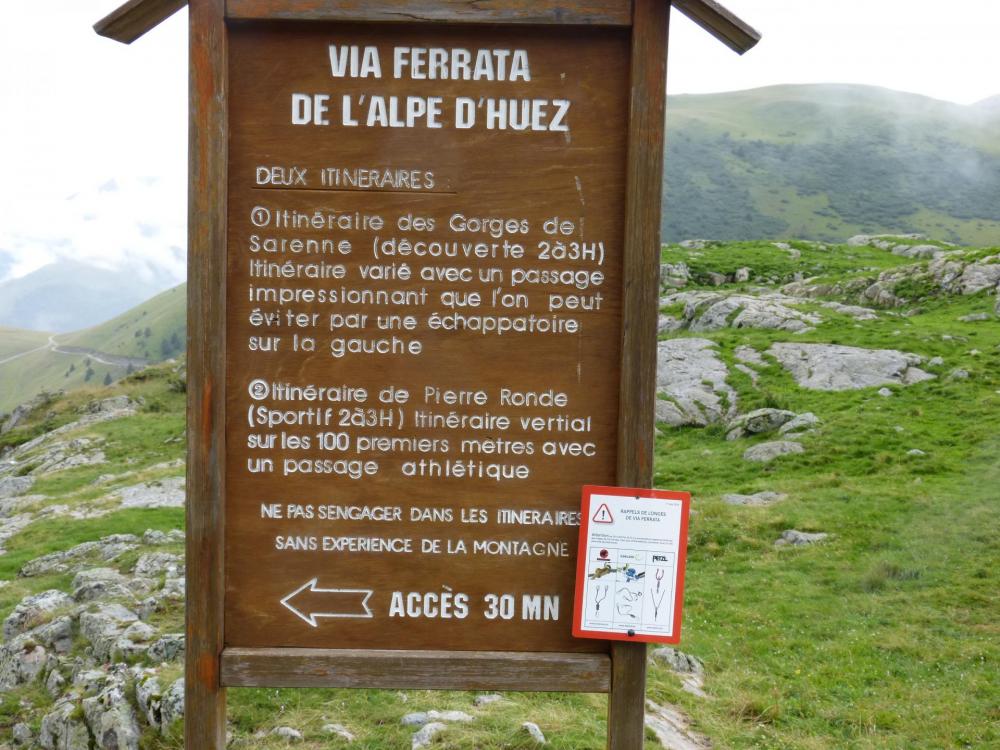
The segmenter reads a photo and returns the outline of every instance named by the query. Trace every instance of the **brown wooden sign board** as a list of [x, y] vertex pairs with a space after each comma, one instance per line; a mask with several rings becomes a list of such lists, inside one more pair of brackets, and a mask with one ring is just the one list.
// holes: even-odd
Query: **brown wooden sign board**
[[[321, 686], [610, 692], [609, 747], [642, 747], [645, 646], [573, 639], [570, 629], [581, 484], [651, 485], [660, 202], [668, 12], [664, 0], [557, 2], [191, 0], [190, 5], [191, 105], [190, 160], [188, 559], [186, 743], [189, 748], [224, 748], [226, 686]], [[132, 0], [98, 25], [101, 32], [129, 42], [184, 4], [175, 0]], [[736, 49], [752, 46], [756, 34], [713, 2], [688, 2], [677, 5]]]

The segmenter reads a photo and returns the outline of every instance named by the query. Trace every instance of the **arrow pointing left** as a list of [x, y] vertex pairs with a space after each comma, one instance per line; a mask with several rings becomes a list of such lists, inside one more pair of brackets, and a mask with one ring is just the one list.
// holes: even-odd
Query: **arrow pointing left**
[[362, 589], [343, 589], [337, 588], [327, 589], [318, 587], [318, 578], [313, 578], [280, 600], [281, 604], [312, 627], [318, 627], [318, 618], [373, 618], [373, 612], [367, 604], [374, 591]]

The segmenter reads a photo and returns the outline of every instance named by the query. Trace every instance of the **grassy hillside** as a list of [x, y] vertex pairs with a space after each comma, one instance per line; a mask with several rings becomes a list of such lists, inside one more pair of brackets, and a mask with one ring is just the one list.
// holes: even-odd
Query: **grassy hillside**
[[108, 354], [158, 361], [182, 354], [185, 346], [186, 284], [182, 284], [157, 295], [122, 314], [97, 326], [58, 337], [59, 343], [65, 346], [92, 348]]
[[[6, 411], [44, 391], [70, 390], [85, 386], [93, 386], [120, 379], [131, 370], [128, 358], [135, 359], [132, 368], [142, 365], [139, 360], [156, 362], [183, 354], [185, 343], [185, 284], [158, 295], [121, 315], [95, 327], [53, 337], [57, 347], [33, 351], [48, 342], [49, 334], [0, 329], [0, 381], [4, 386], [0, 391], [0, 412]], [[3, 360], [21, 352], [31, 352], [5, 362]]]
[[0, 361], [45, 345], [48, 340], [48, 334], [44, 332], [0, 327]]
[[[662, 261], [689, 269], [690, 279], [664, 292], [663, 315], [680, 316], [697, 299], [771, 302], [819, 319], [799, 334], [725, 315], [717, 329], [663, 333], [664, 340], [705, 339], [713, 344], [741, 415], [763, 407], [816, 415], [817, 425], [793, 438], [804, 450], [763, 463], [747, 461], [743, 452], [777, 438], [775, 432], [728, 439], [724, 420], [701, 427], [658, 424], [656, 486], [693, 492], [682, 650], [703, 663], [700, 691], [656, 659], [650, 665], [648, 697], [680, 708], [715, 748], [796, 750], [993, 748], [1000, 746], [1000, 541], [1000, 331], [994, 287], [967, 294], [933, 281], [929, 261], [904, 258], [878, 248], [743, 242], [694, 248], [666, 247]], [[29, 522], [11, 532], [0, 561], [0, 618], [28, 595], [50, 589], [73, 591], [73, 572], [17, 576], [28, 561], [112, 534], [181, 528], [182, 508], [119, 509], [115, 494], [139, 482], [165, 484], [183, 473], [184, 386], [179, 368], [162, 365], [143, 370], [106, 389], [89, 387], [51, 402], [3, 439], [12, 446], [81, 418], [92, 400], [122, 393], [142, 405], [120, 418], [74, 427], [16, 458], [15, 474], [35, 479], [18, 513], [30, 514]], [[467, 712], [473, 720], [449, 723], [431, 746], [443, 750], [522, 750], [534, 746], [520, 723], [533, 720], [557, 750], [602, 748], [606, 700], [594, 695], [505, 694], [500, 702], [476, 707], [473, 694], [391, 691], [238, 689], [228, 692], [232, 747], [277, 750], [290, 742], [269, 733], [280, 726], [297, 730], [303, 750], [349, 746], [327, 729], [336, 722], [357, 737], [353, 746], [381, 750], [409, 747], [415, 729], [400, 722], [409, 712], [452, 709]], [[805, 388], [768, 351], [774, 343], [841, 345], [915, 353], [931, 380], [831, 391]], [[0, 746], [20, 720], [35, 734], [59, 704], [43, 686], [46, 674], [0, 694]], [[101, 451], [103, 460], [56, 471], [41, 471], [39, 460], [58, 441]], [[118, 557], [94, 557], [87, 565], [112, 568], [130, 581], [140, 553], [182, 551], [178, 541], [164, 547], [141, 546]], [[179, 750], [183, 744], [178, 723], [159, 730], [137, 711], [144, 749]], [[57, 661], [67, 674], [74, 664], [105, 674], [110, 670], [87, 655], [88, 643], [76, 629], [71, 651]], [[163, 689], [181, 674], [177, 658], [159, 663], [140, 654], [130, 659], [157, 676]], [[180, 600], [147, 617], [157, 635], [182, 628]], [[949, 260], [990, 272], [1000, 250], [957, 250]], [[801, 547], [777, 547], [774, 542], [788, 529], [829, 534], [825, 540]], [[785, 498], [765, 507], [731, 505], [724, 495], [778, 492]], [[899, 304], [878, 308], [861, 297], [881, 276]], [[748, 346], [760, 355], [759, 363], [740, 370], [738, 355]], [[645, 750], [662, 747], [649, 731]], [[83, 712], [73, 708], [68, 721], [84, 722]], [[128, 701], [138, 701], [138, 690], [127, 688]], [[799, 276], [816, 279], [784, 287]]]
[[993, 243], [1000, 234], [1000, 205], [992, 198], [1000, 192], [1000, 112], [990, 100], [973, 106], [961, 106], [910, 94], [863, 86], [803, 85], [779, 86], [721, 94], [676, 96], [669, 99], [663, 231], [668, 242], [694, 237], [729, 240], [755, 238], [801, 238], [836, 242], [857, 233], [920, 232], [963, 244], [980, 245]]

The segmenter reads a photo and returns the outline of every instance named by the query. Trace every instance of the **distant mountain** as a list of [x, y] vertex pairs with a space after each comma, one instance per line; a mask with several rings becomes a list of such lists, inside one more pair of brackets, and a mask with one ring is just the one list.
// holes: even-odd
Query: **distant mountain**
[[1000, 245], [1000, 95], [967, 107], [906, 93], [857, 85], [790, 85], [719, 94], [672, 96], [668, 102], [663, 229], [665, 242], [697, 237], [725, 240], [795, 238], [839, 241], [856, 233], [922, 232], [941, 239], [973, 245]]
[[166, 276], [143, 279], [130, 270], [111, 271], [76, 262], [62, 262], [45, 266], [23, 277], [0, 283], [0, 326], [51, 332], [65, 332], [96, 325], [146, 300], [169, 285], [170, 281]]
[[123, 313], [96, 326], [67, 334], [51, 334], [0, 327], [0, 414], [28, 400], [41, 391], [67, 390], [115, 381], [148, 362], [156, 362], [183, 355], [186, 341], [186, 285], [182, 284], [144, 301]]

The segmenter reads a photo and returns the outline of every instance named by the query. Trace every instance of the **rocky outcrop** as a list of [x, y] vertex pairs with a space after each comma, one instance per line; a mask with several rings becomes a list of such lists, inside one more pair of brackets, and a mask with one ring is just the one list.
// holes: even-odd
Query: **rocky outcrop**
[[728, 423], [726, 440], [735, 440], [750, 435], [763, 434], [774, 431], [796, 418], [796, 414], [792, 411], [770, 408], [761, 408], [741, 415]]
[[874, 350], [840, 345], [822, 344], [774, 343], [768, 351], [793, 377], [799, 386], [814, 390], [835, 391], [875, 387], [892, 384], [911, 385], [936, 377], [917, 367], [924, 359], [915, 354], [891, 350]]
[[791, 441], [774, 441], [757, 444], [744, 451], [743, 456], [744, 460], [756, 463], [768, 463], [781, 456], [795, 454], [799, 454], [804, 452], [803, 446], [799, 443]]
[[675, 426], [688, 425], [704, 426], [710, 423], [727, 420], [735, 414], [737, 394], [726, 381], [728, 370], [718, 355], [715, 343], [705, 339], [680, 338], [657, 342], [657, 390], [661, 397], [656, 402], [656, 420]]
[[660, 299], [661, 306], [684, 304], [683, 316], [680, 322], [680, 327], [699, 332], [720, 330], [724, 328], [755, 328], [786, 331], [797, 333], [808, 331], [821, 322], [821, 317], [796, 310], [788, 305], [801, 301], [781, 295], [774, 294], [758, 296], [739, 294], [728, 295], [719, 293], [697, 291], [676, 293]]

